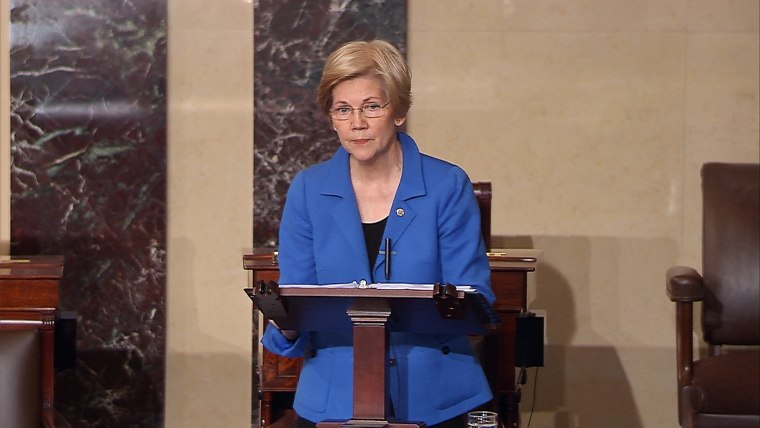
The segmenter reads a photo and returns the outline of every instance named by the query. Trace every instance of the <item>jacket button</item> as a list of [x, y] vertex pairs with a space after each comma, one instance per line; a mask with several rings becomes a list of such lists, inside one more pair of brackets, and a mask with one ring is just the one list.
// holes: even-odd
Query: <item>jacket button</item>
[[389, 361], [389, 365], [391, 366], [395, 366], [396, 364], [396, 359], [394, 358], [390, 358]]
[[442, 353], [445, 355], [448, 355], [450, 352], [450, 348], [448, 346], [444, 346], [442, 349]]

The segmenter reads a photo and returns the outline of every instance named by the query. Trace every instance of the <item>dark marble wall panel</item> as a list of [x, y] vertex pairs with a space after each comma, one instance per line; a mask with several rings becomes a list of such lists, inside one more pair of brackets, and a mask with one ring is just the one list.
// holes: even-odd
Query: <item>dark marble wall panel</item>
[[97, 1], [93, 0], [11, 0], [11, 194], [11, 249], [14, 254], [65, 254], [65, 272], [61, 288], [62, 309], [78, 312], [76, 367], [57, 372], [55, 411], [73, 427], [147, 427], [162, 426], [165, 352], [166, 144], [166, 99], [165, 95], [167, 11], [166, 0]]
[[[387, 40], [406, 53], [407, 9], [405, 0], [254, 0], [254, 247], [276, 247], [280, 216], [286, 191], [294, 175], [303, 168], [329, 158], [339, 146], [332, 128], [317, 107], [315, 95], [324, 62], [329, 53], [345, 42], [358, 39], [367, 40], [378, 38]], [[254, 385], [253, 426], [258, 426], [257, 373], [254, 373]], [[254, 311], [253, 328], [254, 345], [258, 342], [257, 319]], [[254, 353], [254, 368], [258, 365]], [[287, 401], [288, 397], [278, 397]]]
[[387, 40], [406, 52], [406, 0], [285, 0], [257, 0], [254, 6], [254, 99], [254, 247], [276, 245], [280, 216], [285, 193], [294, 174], [307, 166], [330, 157], [339, 145], [331, 126], [317, 108], [315, 94], [324, 61], [330, 52], [345, 42], [357, 39], [368, 40], [379, 38]]

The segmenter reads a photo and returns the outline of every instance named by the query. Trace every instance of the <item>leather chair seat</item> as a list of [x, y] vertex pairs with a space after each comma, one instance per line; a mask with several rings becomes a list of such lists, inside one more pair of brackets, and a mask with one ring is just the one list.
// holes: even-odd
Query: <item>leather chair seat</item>
[[734, 415], [712, 414], [699, 414], [695, 416], [693, 427], [696, 428], [757, 428], [760, 424], [760, 416], [754, 415]]
[[[682, 404], [686, 409], [690, 409], [696, 413], [716, 414], [760, 415], [760, 402], [757, 389], [760, 382], [760, 351], [737, 351], [695, 361], [691, 386], [686, 386], [682, 392]], [[756, 415], [754, 421], [760, 421]]]

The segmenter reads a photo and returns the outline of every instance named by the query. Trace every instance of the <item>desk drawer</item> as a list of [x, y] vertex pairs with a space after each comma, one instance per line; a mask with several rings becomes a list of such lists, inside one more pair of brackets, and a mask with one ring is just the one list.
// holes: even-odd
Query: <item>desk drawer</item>
[[54, 308], [58, 306], [59, 300], [58, 279], [36, 279], [32, 280], [16, 279], [0, 279], [0, 308]]
[[526, 281], [527, 283], [527, 272], [492, 271], [491, 278], [491, 282], [492, 288], [496, 296], [494, 307], [497, 311], [506, 310], [516, 311], [525, 310], [527, 302]]

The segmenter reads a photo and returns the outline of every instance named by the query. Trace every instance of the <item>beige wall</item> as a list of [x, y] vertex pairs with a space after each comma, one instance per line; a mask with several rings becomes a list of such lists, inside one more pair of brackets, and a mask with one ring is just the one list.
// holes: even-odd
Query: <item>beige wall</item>
[[[493, 229], [501, 245], [538, 247], [545, 252], [530, 291], [531, 308], [547, 310], [547, 366], [539, 370], [536, 409], [530, 427], [676, 427], [673, 308], [664, 293], [663, 271], [673, 263], [699, 264], [699, 165], [705, 161], [758, 161], [758, 0], [647, 0], [635, 2], [624, 0], [410, 0], [409, 5], [409, 57], [413, 68], [415, 101], [408, 127], [425, 151], [462, 165], [474, 179], [494, 182]], [[248, 426], [250, 408], [250, 304], [240, 290], [246, 281], [239, 258], [251, 238], [252, 43], [251, 3], [243, 0], [218, 0], [211, 9], [203, 0], [169, 0], [170, 194], [167, 389], [167, 427]], [[522, 409], [529, 410], [533, 387], [526, 385]]]
[[169, 98], [168, 134], [169, 157], [168, 168], [168, 292], [166, 418], [166, 427], [250, 427], [251, 407], [251, 303], [242, 290], [248, 279], [242, 267], [242, 255], [252, 243], [252, 122], [253, 112], [252, 3], [241, 0], [215, 1], [213, 5], [205, 0], [169, 0], [168, 94]]
[[[545, 250], [530, 292], [530, 308], [547, 310], [546, 368], [540, 368], [533, 427], [675, 427], [674, 311], [664, 292], [664, 270], [677, 262], [700, 265], [700, 218], [699, 167], [705, 161], [758, 162], [758, 1], [610, 0], [413, 0], [409, 2], [409, 55], [414, 77], [415, 100], [408, 128], [424, 149], [462, 165], [474, 179], [494, 182], [493, 232], [505, 246], [531, 246]], [[527, 386], [523, 395], [523, 419], [532, 402], [532, 385]]]
[[[0, 254], [8, 254], [10, 247], [10, 132], [10, 87], [9, 52], [9, 31], [0, 31], [0, 87], [0, 112]], [[0, 23], [10, 22], [9, 0], [0, 0]]]

